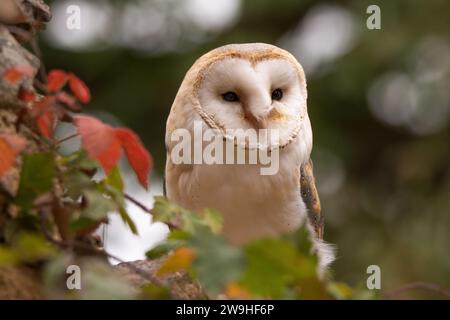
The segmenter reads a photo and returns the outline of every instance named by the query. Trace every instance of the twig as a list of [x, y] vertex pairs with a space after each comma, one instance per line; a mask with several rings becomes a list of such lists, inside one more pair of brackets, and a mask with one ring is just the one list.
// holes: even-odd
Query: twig
[[30, 133], [31, 138], [37, 142], [38, 144], [42, 146], [44, 144], [48, 147], [52, 147], [52, 144], [48, 141], [44, 139], [43, 139], [31, 129], [27, 126], [22, 124], [21, 128], [26, 130], [29, 135]]
[[140, 208], [144, 211], [148, 213], [151, 213], [151, 209], [150, 209], [140, 202], [131, 196], [125, 193], [124, 192], [124, 197]]
[[78, 133], [74, 133], [76, 134], [73, 134], [59, 140], [55, 143], [55, 147], [59, 146], [60, 144], [78, 136]]
[[390, 298], [397, 295], [411, 290], [420, 289], [428, 290], [442, 295], [448, 298], [450, 298], [450, 290], [439, 285], [433, 283], [427, 282], [415, 282], [407, 284], [406, 284], [398, 288], [389, 291], [384, 294], [387, 298]]
[[35, 86], [41, 90], [42, 92], [47, 93], [48, 90], [47, 89], [46, 85], [37, 79], [35, 77], [34, 82], [34, 86]]
[[[150, 214], [152, 214], [151, 209], [150, 209], [140, 202], [131, 196], [125, 193], [124, 192], [124, 197], [140, 208], [144, 211]], [[172, 221], [164, 221], [164, 223], [168, 226], [170, 230], [176, 229], [180, 229], [180, 226], [174, 222]]]

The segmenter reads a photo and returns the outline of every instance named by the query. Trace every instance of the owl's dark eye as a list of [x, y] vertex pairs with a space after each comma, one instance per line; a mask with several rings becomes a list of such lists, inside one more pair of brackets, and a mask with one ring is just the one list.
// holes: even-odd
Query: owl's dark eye
[[234, 92], [229, 91], [231, 92], [227, 92], [223, 94], [222, 95], [223, 99], [228, 102], [235, 102], [239, 101], [239, 96]]
[[282, 90], [278, 88], [279, 89], [275, 89], [272, 93], [272, 95], [271, 95], [273, 100], [281, 100], [283, 96], [283, 92]]

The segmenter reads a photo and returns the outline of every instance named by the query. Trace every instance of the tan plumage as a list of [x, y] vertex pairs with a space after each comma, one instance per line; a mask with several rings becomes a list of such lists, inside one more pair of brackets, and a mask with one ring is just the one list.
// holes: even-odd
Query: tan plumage
[[[165, 184], [168, 199], [191, 210], [199, 210], [206, 207], [218, 209], [224, 216], [224, 234], [232, 243], [239, 244], [262, 237], [273, 237], [296, 229], [307, 221], [308, 212], [312, 222], [308, 224], [318, 253], [322, 270], [333, 258], [332, 250], [320, 240], [322, 233], [320, 207], [310, 160], [312, 145], [312, 132], [307, 110], [306, 99], [307, 95], [305, 75], [300, 64], [290, 53], [272, 45], [257, 43], [228, 45], [211, 51], [198, 59], [186, 74], [173, 104], [167, 121], [166, 136], [167, 157], [165, 176]], [[228, 129], [277, 129], [280, 133], [279, 141], [268, 139], [266, 147], [271, 149], [279, 144], [279, 169], [275, 175], [260, 175], [261, 164], [175, 164], [170, 157], [175, 145], [171, 138], [174, 131], [181, 128], [194, 132], [194, 122], [201, 123], [203, 129], [212, 128], [223, 134]], [[225, 92], [234, 92], [239, 99], [231, 102], [223, 100]], [[274, 89], [282, 91], [282, 98], [274, 100]]]

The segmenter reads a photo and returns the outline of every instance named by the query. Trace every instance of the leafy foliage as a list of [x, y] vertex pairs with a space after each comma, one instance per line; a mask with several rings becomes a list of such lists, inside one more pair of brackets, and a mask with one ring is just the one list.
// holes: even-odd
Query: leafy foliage
[[0, 176], [1, 176], [10, 169], [13, 165], [15, 161], [18, 154], [25, 148], [26, 142], [22, 137], [16, 135], [8, 134], [0, 134]]
[[[147, 189], [152, 158], [136, 134], [127, 128], [114, 128], [92, 117], [76, 115], [81, 109], [79, 102], [85, 104], [91, 100], [90, 91], [86, 84], [75, 75], [61, 70], [51, 70], [48, 75], [46, 83], [40, 87], [40, 93], [26, 89], [18, 91], [17, 100], [25, 103], [25, 107], [17, 110], [17, 126], [24, 125], [32, 132], [36, 146], [28, 149], [28, 141], [24, 136], [12, 133], [0, 133], [0, 179], [15, 167], [19, 169], [19, 183], [17, 192], [10, 195], [14, 211], [0, 212], [0, 265], [11, 265], [23, 263], [46, 263], [46, 282], [57, 287], [58, 279], [66, 275], [61, 268], [69, 263], [79, 263], [85, 265], [83, 280], [87, 286], [82, 295], [72, 297], [95, 298], [107, 297], [116, 298], [131, 297], [135, 295], [122, 280], [118, 280], [104, 260], [105, 253], [97, 247], [94, 234], [99, 225], [108, 221], [108, 214], [117, 212], [133, 233], [137, 234], [137, 228], [126, 210], [123, 179], [117, 164], [123, 149], [141, 184]], [[77, 129], [82, 141], [82, 149], [65, 156], [59, 152], [59, 145], [68, 139], [54, 140], [54, 129], [60, 122], [72, 123]], [[2, 75], [4, 80], [12, 85], [18, 84], [27, 76], [32, 76], [34, 72], [28, 65], [9, 69]], [[102, 180], [91, 179], [101, 168], [106, 174]], [[101, 258], [92, 260], [82, 257], [93, 255]], [[67, 83], [72, 93], [63, 91]], [[77, 253], [73, 255], [65, 253], [71, 251]]]
[[312, 249], [312, 245], [307, 230], [303, 228], [280, 239], [263, 239], [251, 242], [243, 247], [237, 247], [230, 244], [220, 235], [222, 221], [219, 214], [215, 211], [207, 210], [197, 213], [185, 209], [167, 201], [165, 197], [156, 197], [152, 212], [155, 220], [167, 223], [173, 227], [167, 241], [148, 251], [146, 256], [150, 259], [156, 259], [168, 253], [168, 257], [157, 272], [162, 274], [183, 270], [199, 281], [210, 296], [224, 295], [231, 299], [238, 298], [330, 299], [352, 298], [357, 296], [353, 289], [342, 283], [336, 283], [330, 280], [331, 276], [320, 278], [317, 273], [317, 267], [318, 259]]

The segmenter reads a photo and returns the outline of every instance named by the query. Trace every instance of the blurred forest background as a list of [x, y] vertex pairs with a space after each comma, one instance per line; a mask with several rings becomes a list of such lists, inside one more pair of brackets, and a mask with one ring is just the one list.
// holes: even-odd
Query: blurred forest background
[[[166, 117], [184, 75], [196, 58], [213, 48], [230, 43], [253, 42], [268, 42], [291, 51], [305, 68], [308, 82], [308, 107], [314, 133], [313, 161], [326, 222], [325, 239], [338, 247], [338, 258], [332, 269], [337, 280], [354, 285], [365, 285], [367, 266], [374, 264], [382, 268], [382, 290], [389, 290], [410, 282], [427, 281], [450, 287], [450, 36], [450, 1], [384, 1], [214, 0], [140, 0], [118, 1], [109, 0], [58, 1], [46, 1], [51, 5], [54, 16], [40, 40], [46, 69], [60, 68], [74, 72], [87, 82], [93, 93], [93, 102], [84, 110], [112, 124], [128, 126], [137, 132], [154, 157], [155, 165], [149, 194], [139, 191], [131, 173], [128, 181], [129, 192], [150, 206], [154, 194], [162, 194], [162, 177], [165, 161], [164, 138]], [[162, 224], [150, 224], [148, 217], [136, 210], [131, 210], [140, 232], [140, 237], [132, 236], [119, 220], [113, 220], [105, 233], [107, 250], [125, 259], [141, 259], [146, 251], [168, 231]], [[381, 30], [366, 29], [366, 7], [375, 3], [381, 7]], [[81, 30], [70, 30], [66, 28], [67, 9], [72, 3], [81, 7]], [[404, 297], [439, 297], [434, 294], [420, 290], [407, 292]], [[60, 136], [66, 136], [73, 128], [61, 126], [58, 130]]]

